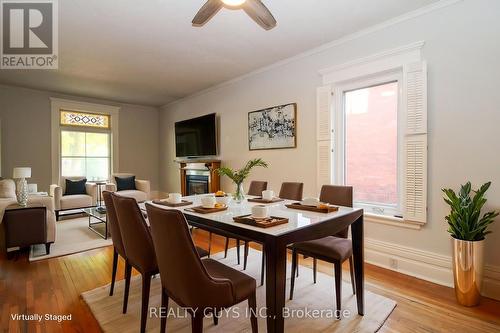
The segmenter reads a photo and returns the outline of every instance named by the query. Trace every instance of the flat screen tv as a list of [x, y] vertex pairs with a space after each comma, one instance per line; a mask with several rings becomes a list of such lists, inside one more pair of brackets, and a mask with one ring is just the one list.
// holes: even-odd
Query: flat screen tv
[[187, 158], [217, 155], [217, 139], [216, 118], [216, 114], [214, 113], [203, 116], [178, 122], [175, 123], [175, 134], [176, 156], [178, 158], [182, 157]]

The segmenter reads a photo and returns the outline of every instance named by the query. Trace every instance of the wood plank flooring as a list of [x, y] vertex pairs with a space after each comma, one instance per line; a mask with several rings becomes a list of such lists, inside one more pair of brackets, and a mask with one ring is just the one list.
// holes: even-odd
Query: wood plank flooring
[[[112, 248], [108, 247], [68, 256], [41, 261], [29, 264], [26, 253], [22, 253], [11, 260], [6, 260], [5, 255], [0, 253], [0, 332], [100, 332], [99, 326], [85, 304], [80, 297], [80, 293], [110, 283], [112, 255]], [[380, 331], [384, 333], [402, 332], [500, 332], [500, 302], [484, 298], [480, 306], [472, 308], [460, 307], [455, 301], [452, 289], [371, 265], [367, 264], [365, 272], [367, 289], [398, 301], [398, 305]], [[42, 314], [48, 313], [57, 314], [72, 314], [72, 320], [60, 322], [54, 321], [31, 322], [11, 320], [10, 316], [15, 313]], [[207, 248], [208, 233], [197, 229], [193, 234], [198, 245]], [[223, 251], [224, 241], [223, 237], [213, 236], [212, 253]], [[318, 269], [324, 273], [332, 274], [332, 265], [319, 262]], [[122, 279], [124, 272], [123, 261], [120, 261], [117, 277]], [[311, 266], [311, 260], [302, 260], [301, 264]], [[345, 275], [348, 276], [347, 266]]]

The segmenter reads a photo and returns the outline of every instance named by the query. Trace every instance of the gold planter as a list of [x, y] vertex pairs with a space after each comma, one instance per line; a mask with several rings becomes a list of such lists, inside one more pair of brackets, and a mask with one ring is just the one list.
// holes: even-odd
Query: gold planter
[[453, 250], [453, 267], [455, 292], [458, 303], [465, 306], [475, 306], [479, 304], [481, 296], [481, 291], [483, 276], [483, 258], [484, 240], [478, 241], [465, 241], [452, 238]]

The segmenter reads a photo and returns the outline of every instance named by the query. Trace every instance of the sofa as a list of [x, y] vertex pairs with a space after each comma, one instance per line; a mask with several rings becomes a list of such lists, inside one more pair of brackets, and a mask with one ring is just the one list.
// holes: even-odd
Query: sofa
[[142, 202], [146, 201], [150, 199], [150, 181], [146, 180], [142, 180], [134, 179], [135, 189], [121, 190], [117, 188], [117, 183], [115, 177], [120, 178], [124, 178], [135, 177], [135, 175], [130, 173], [116, 173], [111, 175], [109, 183], [105, 185], [105, 191], [115, 192], [122, 196], [136, 199], [137, 202]]
[[[46, 224], [45, 228], [45, 234], [44, 239], [39, 243], [45, 243], [48, 251], [51, 243], [55, 242], [56, 230], [55, 225], [56, 221], [54, 203], [53, 198], [48, 196], [29, 195], [28, 198], [28, 206], [38, 206], [45, 207], [46, 218], [44, 219]], [[17, 200], [15, 190], [15, 184], [13, 180], [9, 179], [0, 180], [0, 224], [2, 223], [6, 207], [17, 204]], [[16, 239], [22, 242], [26, 239], [31, 238], [31, 240], [33, 235], [27, 235], [24, 238], [17, 230]], [[24, 230], [31, 229], [29, 224], [33, 222], [29, 220], [25, 226], [23, 224]], [[22, 207], [18, 212], [22, 215], [31, 215], [30, 212], [23, 213]], [[2, 224], [2, 236], [6, 236], [4, 234], [5, 229]], [[24, 219], [20, 219], [21, 224], [25, 222]], [[18, 230], [23, 230], [23, 228], [19, 228]], [[40, 235], [37, 235], [38, 240]], [[33, 230], [27, 230], [31, 232]]]
[[86, 178], [82, 176], [76, 177], [61, 177], [58, 185], [50, 185], [49, 194], [54, 200], [56, 219], [59, 220], [61, 212], [97, 206], [97, 188], [96, 184], [87, 182], [85, 185], [85, 193], [66, 195], [66, 179], [73, 181], [78, 181]]

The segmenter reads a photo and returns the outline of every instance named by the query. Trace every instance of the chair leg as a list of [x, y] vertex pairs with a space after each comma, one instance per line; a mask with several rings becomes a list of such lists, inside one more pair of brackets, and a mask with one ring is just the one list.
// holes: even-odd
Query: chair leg
[[127, 311], [130, 283], [132, 267], [126, 260], [125, 267], [125, 285], [124, 296], [123, 307], [123, 311], [124, 315]]
[[225, 239], [225, 247], [224, 254], [224, 258], [227, 258], [228, 249], [229, 243], [229, 239], [227, 236]]
[[236, 240], [237, 250], [237, 264], [240, 265], [240, 240], [238, 239]]
[[257, 333], [258, 331], [257, 315], [256, 310], [256, 292], [254, 291], [250, 297], [248, 299], [248, 304], [250, 312], [250, 317], [251, 323], [252, 333]]
[[335, 279], [336, 307], [337, 311], [338, 319], [340, 319], [341, 303], [342, 293], [341, 295], [342, 287], [342, 269], [341, 262], [339, 261], [335, 261], [334, 263]]
[[52, 243], [46, 243], [45, 245], [46, 251], [46, 255], [49, 255], [50, 253], [50, 248]]
[[219, 317], [218, 317], [220, 312], [216, 310], [214, 310], [213, 314], [213, 318], [214, 326], [217, 326], [218, 324]]
[[[165, 309], [164, 315], [161, 315], [161, 322], [160, 333], [165, 333], [166, 331], [166, 326], [168, 311], [168, 305], [169, 299], [168, 294], [167, 294], [165, 289], [163, 288], [162, 287], [161, 307], [163, 309]], [[162, 314], [162, 311], [159, 312]]]
[[266, 259], [265, 254], [265, 249], [263, 244], [262, 247], [262, 254], [261, 271], [261, 284], [259, 285], [263, 286], [264, 285], [265, 269], [265, 263]]
[[293, 248], [292, 253], [292, 262], [291, 275], [290, 294], [290, 298], [288, 299], [292, 300], [293, 299], [294, 287], [296, 275], [298, 256], [297, 250]]
[[250, 242], [246, 241], [244, 243], [244, 268], [242, 269], [246, 270], [247, 265], [247, 261], [249, 249], [249, 243]]
[[317, 278], [317, 259], [315, 258], [313, 258], [313, 280], [314, 284], [316, 284]]
[[112, 296], [113, 294], [116, 276], [118, 260], [118, 254], [116, 250], [117, 249], [113, 249], [113, 255], [112, 272], [111, 283], [110, 287], [110, 291], [109, 296]]
[[354, 296], [356, 294], [355, 287], [354, 275], [353, 266], [353, 259], [352, 255], [349, 259], [349, 263], [350, 273], [351, 283]]
[[141, 314], [141, 328], [140, 332], [145, 333], [146, 331], [146, 326], [147, 320], [150, 291], [151, 278], [151, 274], [146, 274], [142, 276], [142, 293]]
[[208, 249], [208, 258], [210, 258], [211, 249], [212, 239], [212, 232], [209, 232], [209, 236]]
[[203, 331], [203, 318], [204, 318], [202, 313], [196, 314], [197, 313], [193, 313], [191, 316], [192, 328], [192, 333], [202, 333]]

